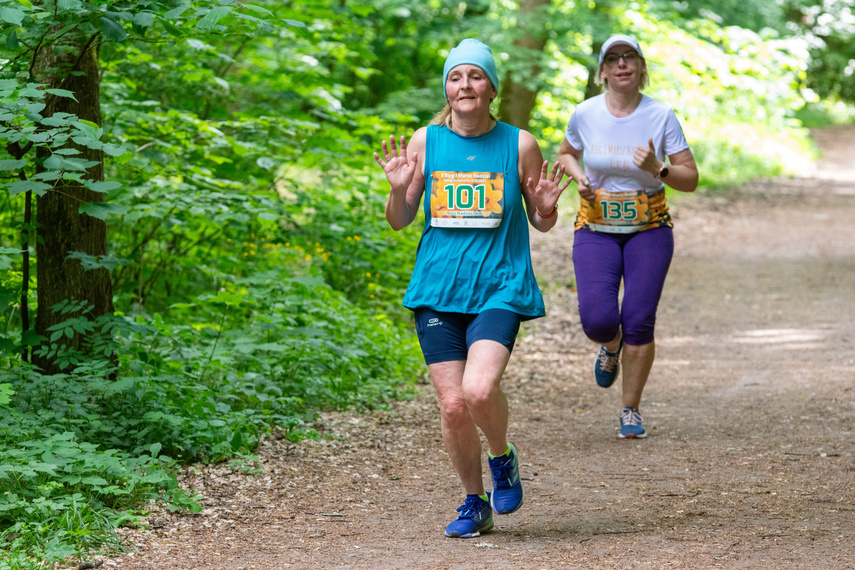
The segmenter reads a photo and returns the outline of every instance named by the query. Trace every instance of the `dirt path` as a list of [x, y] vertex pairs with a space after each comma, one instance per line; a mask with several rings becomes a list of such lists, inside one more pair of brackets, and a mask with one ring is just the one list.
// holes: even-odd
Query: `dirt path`
[[816, 133], [826, 157], [808, 179], [766, 181], [721, 194], [692, 196], [674, 203], [677, 250], [656, 327], [658, 355], [641, 407], [651, 436], [642, 442], [616, 439], [620, 390], [596, 388], [590, 372], [594, 349], [581, 335], [572, 283], [570, 215], [550, 235], [534, 238], [535, 266], [547, 297], [548, 317], [527, 325], [504, 382], [511, 404], [511, 437], [520, 450], [527, 495], [525, 507], [512, 516], [496, 517], [496, 530], [477, 539], [451, 540], [441, 536], [463, 494], [442, 446], [432, 392], [424, 385], [418, 398], [369, 417], [334, 414], [318, 427], [333, 438], [296, 445], [270, 439], [262, 445], [263, 475], [249, 478], [222, 466], [188, 473], [187, 481], [206, 495], [201, 515], [154, 514], [149, 532], [128, 531], [141, 552], [107, 560], [104, 566], [124, 569], [257, 568], [610, 568], [855, 568], [855, 467], [852, 446], [855, 416], [855, 129], [838, 129]]

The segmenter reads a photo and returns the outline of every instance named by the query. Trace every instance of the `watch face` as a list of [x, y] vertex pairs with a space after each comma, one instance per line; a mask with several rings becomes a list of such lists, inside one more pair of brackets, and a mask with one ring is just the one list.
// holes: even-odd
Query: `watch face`
[[668, 167], [663, 167], [661, 171], [660, 172], [660, 178], [664, 178], [668, 175], [669, 171]]

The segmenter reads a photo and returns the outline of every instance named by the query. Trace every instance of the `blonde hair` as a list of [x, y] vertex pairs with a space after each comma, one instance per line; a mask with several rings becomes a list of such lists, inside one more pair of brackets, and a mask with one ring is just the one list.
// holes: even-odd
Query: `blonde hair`
[[[644, 90], [649, 83], [649, 76], [645, 58], [639, 54], [638, 56], [641, 62], [641, 71], [639, 87], [640, 92]], [[608, 80], [603, 78], [602, 74], [604, 63], [600, 63], [597, 74], [594, 80], [595, 85], [604, 86], [605, 90], [608, 90]]]
[[[445, 125], [448, 129], [452, 130], [452, 110], [450, 104], [446, 103], [446, 105], [436, 114], [434, 116], [428, 124], [431, 125]], [[497, 121], [498, 119], [490, 112], [490, 119], [493, 121]]]

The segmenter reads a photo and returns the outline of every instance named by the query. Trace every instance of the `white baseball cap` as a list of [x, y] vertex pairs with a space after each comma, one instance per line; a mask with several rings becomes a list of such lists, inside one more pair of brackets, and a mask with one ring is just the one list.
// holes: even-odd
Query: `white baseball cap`
[[639, 56], [644, 57], [643, 53], [637, 40], [630, 36], [622, 34], [612, 35], [603, 45], [599, 57], [599, 65], [602, 65], [606, 53], [615, 45], [626, 45], [631, 47], [638, 52]]

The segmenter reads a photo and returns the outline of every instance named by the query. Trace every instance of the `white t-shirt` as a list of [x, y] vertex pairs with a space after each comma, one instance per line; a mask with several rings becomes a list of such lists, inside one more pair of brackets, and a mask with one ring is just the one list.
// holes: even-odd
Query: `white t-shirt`
[[663, 188], [662, 182], [648, 172], [640, 169], [633, 164], [634, 149], [638, 146], [648, 146], [651, 137], [658, 157], [661, 162], [668, 156], [689, 148], [680, 124], [672, 109], [663, 103], [644, 95], [636, 110], [627, 117], [617, 118], [608, 111], [604, 93], [579, 103], [569, 122], [565, 135], [567, 141], [574, 148], [583, 152], [584, 170], [593, 188], [615, 192], [644, 190], [649, 196]]

